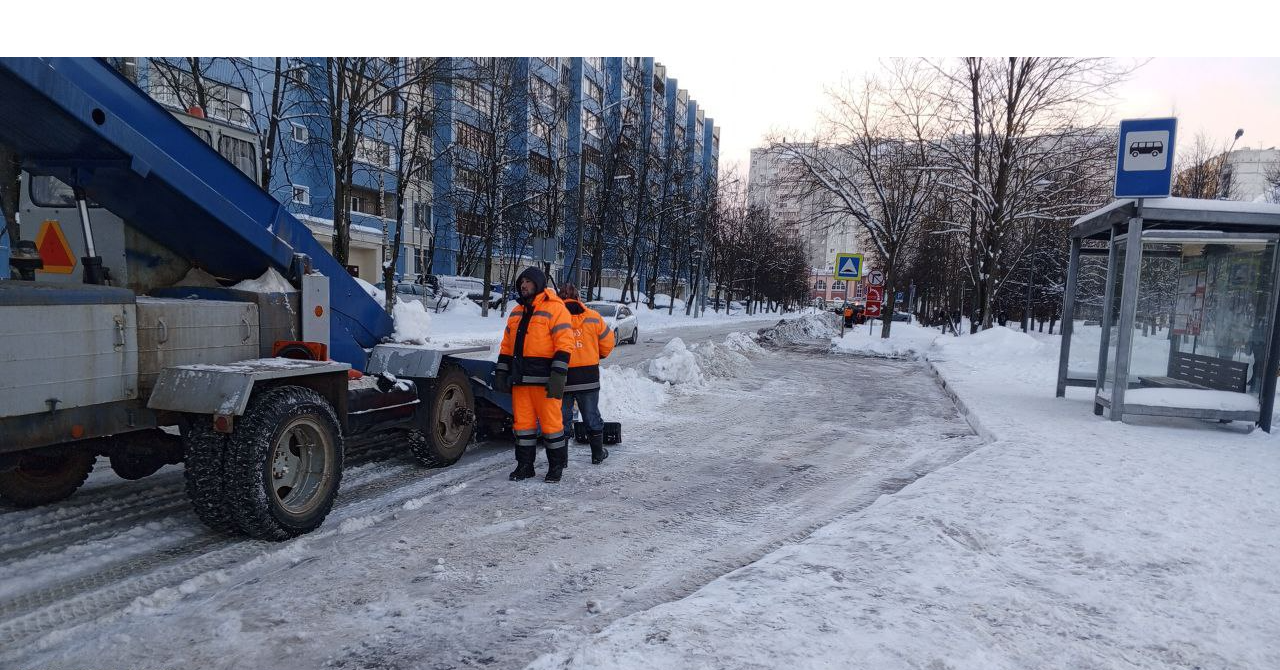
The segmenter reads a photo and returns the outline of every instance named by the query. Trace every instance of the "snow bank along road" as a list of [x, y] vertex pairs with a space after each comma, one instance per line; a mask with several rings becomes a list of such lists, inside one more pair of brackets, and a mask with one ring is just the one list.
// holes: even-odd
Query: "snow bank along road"
[[[587, 447], [575, 446], [562, 484], [507, 481], [512, 462], [508, 444], [475, 445], [457, 466], [424, 472], [393, 444], [353, 450], [338, 503], [323, 528], [312, 534], [279, 545], [224, 537], [203, 529], [185, 504], [180, 471], [173, 469], [134, 483], [97, 473], [82, 493], [60, 505], [0, 515], [0, 668], [314, 667], [389, 668], [519, 667], [554, 648], [581, 640], [617, 619], [687, 595], [716, 577], [736, 569], [971, 452], [979, 443], [920, 363], [828, 356], [783, 349], [757, 356], [740, 376], [672, 390], [658, 421], [624, 425], [624, 439], [603, 466], [590, 466]], [[660, 344], [679, 331], [654, 337]]]

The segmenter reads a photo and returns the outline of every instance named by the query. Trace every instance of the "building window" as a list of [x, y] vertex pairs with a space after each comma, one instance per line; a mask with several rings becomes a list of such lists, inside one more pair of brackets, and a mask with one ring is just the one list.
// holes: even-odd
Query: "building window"
[[824, 280], [820, 279], [814, 285], [815, 290], [826, 290], [826, 284]]
[[[152, 59], [149, 86], [151, 97], [161, 104], [185, 111], [190, 107], [199, 105], [194, 76], [190, 70], [172, 66]], [[205, 97], [204, 116], [246, 127], [251, 125], [251, 106], [248, 92], [201, 76]]]
[[461, 80], [455, 82], [453, 87], [456, 99], [470, 106], [477, 111], [488, 112], [492, 99], [491, 92], [484, 83], [472, 80]]
[[293, 184], [292, 189], [293, 193], [292, 200], [293, 204], [310, 205], [310, 200], [309, 187], [301, 185]]
[[256, 167], [257, 153], [255, 144], [245, 140], [221, 134], [218, 143], [218, 150], [221, 155], [236, 166], [242, 172], [256, 181], [259, 179]]
[[546, 148], [550, 149], [551, 145], [551, 126], [540, 119], [535, 119], [531, 120], [530, 129], [533, 136], [541, 140]]
[[381, 211], [379, 209], [379, 194], [377, 190], [362, 188], [352, 186], [351, 190], [350, 203], [350, 211], [372, 216], [383, 216], [385, 212], [395, 211], [397, 206], [395, 194], [389, 192], [384, 194]]
[[456, 184], [460, 189], [474, 193], [479, 193], [484, 191], [484, 181], [483, 176], [479, 171], [461, 167], [457, 169]]
[[468, 212], [459, 212], [457, 215], [458, 230], [460, 234], [472, 236], [483, 236], [485, 231], [484, 218], [476, 214]]
[[533, 79], [533, 91], [535, 99], [542, 104], [550, 106], [554, 104], [555, 92], [554, 87], [548, 82], [540, 77], [535, 76]]
[[414, 204], [413, 213], [413, 224], [416, 228], [425, 229], [430, 229], [432, 207], [427, 203], [419, 202]]
[[490, 57], [473, 57], [472, 60], [478, 68], [488, 69], [492, 69], [496, 58]]
[[597, 84], [589, 79], [585, 79], [583, 88], [584, 96], [598, 103], [602, 103], [603, 97], [603, 93], [601, 87]]
[[549, 67], [555, 69], [558, 65], [558, 57], [538, 57], [543, 63]]
[[583, 60], [589, 65], [598, 71], [603, 71], [603, 57], [587, 57]]
[[485, 152], [490, 142], [491, 134], [469, 124], [462, 122], [458, 122], [457, 135], [458, 143], [464, 148], [479, 153]]
[[550, 179], [552, 175], [552, 162], [548, 157], [536, 152], [530, 152], [530, 164], [533, 172], [538, 175], [546, 179]]
[[603, 129], [599, 115], [596, 114], [586, 109], [582, 109], [582, 118], [583, 132], [588, 135], [598, 139], [603, 137]]
[[391, 146], [387, 143], [371, 137], [362, 135], [357, 138], [354, 160], [358, 162], [387, 168], [391, 168]]
[[309, 132], [306, 126], [298, 124], [291, 124], [291, 137], [295, 142], [304, 143], [309, 142]]
[[846, 286], [844, 281], [834, 281], [832, 284], [832, 290], [841, 291], [845, 290]]
[[595, 148], [590, 146], [583, 147], [583, 160], [586, 165], [597, 170], [602, 170], [602, 152]]

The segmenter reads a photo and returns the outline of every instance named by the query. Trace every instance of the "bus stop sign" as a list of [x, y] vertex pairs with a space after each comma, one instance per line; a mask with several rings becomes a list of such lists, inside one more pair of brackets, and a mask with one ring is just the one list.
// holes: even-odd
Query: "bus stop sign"
[[1155, 119], [1133, 119], [1121, 121], [1115, 175], [1114, 195], [1118, 198], [1145, 198], [1166, 197], [1170, 196], [1173, 173], [1173, 155], [1176, 137], [1177, 118], [1159, 118]]

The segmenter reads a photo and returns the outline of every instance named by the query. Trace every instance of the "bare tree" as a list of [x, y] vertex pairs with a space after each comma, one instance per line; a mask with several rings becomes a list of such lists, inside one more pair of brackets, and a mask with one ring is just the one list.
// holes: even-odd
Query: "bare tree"
[[1280, 163], [1273, 163], [1267, 167], [1264, 173], [1264, 178], [1268, 188], [1266, 195], [1266, 201], [1270, 203], [1280, 203]]
[[[787, 193], [817, 203], [810, 211], [810, 222], [830, 220], [832, 215], [852, 218], [860, 225], [886, 276], [885, 294], [893, 296], [901, 264], [917, 240], [939, 173], [932, 168], [931, 144], [924, 134], [933, 111], [926, 98], [904, 96], [903, 88], [872, 79], [857, 88], [851, 85], [830, 93], [832, 108], [825, 116], [823, 127], [812, 142], [776, 142], [787, 160]], [[888, 338], [893, 319], [883, 318], [881, 336]]]
[[414, 58], [401, 61], [396, 79], [403, 81], [395, 108], [392, 130], [395, 140], [395, 182], [402, 193], [397, 202], [391, 241], [389, 259], [383, 264], [383, 281], [387, 313], [393, 312], [396, 298], [394, 285], [400, 248], [402, 244], [406, 213], [406, 192], [423, 180], [430, 179], [432, 126], [437, 101], [433, 93], [433, 85], [443, 77], [447, 69], [442, 59]]
[[[967, 225], [957, 222], [954, 232], [968, 236], [970, 280], [976, 289], [975, 300], [982, 328], [990, 328], [995, 317], [992, 307], [1004, 279], [1026, 248], [1018, 248], [1009, 256], [1012, 229], [1030, 220], [1052, 220], [1073, 215], [1097, 202], [1065, 202], [1059, 194], [1093, 191], [1079, 188], [1078, 181], [1094, 179], [1106, 169], [1098, 169], [1111, 140], [1100, 132], [1105, 110], [1096, 103], [1130, 72], [1108, 58], [1038, 58], [966, 59], [955, 65], [943, 62], [930, 65], [946, 85], [933, 89], [941, 101], [936, 148], [948, 176], [944, 184], [967, 204]], [[1074, 161], [1061, 159], [1079, 151]]]
[[1206, 199], [1226, 198], [1228, 193], [1224, 192], [1224, 187], [1229, 188], [1228, 180], [1224, 178], [1224, 173], [1227, 169], [1228, 156], [1225, 145], [1214, 141], [1201, 131], [1188, 146], [1179, 149], [1175, 169], [1175, 175], [1172, 194], [1179, 197]]
[[[391, 169], [391, 145], [383, 139], [394, 126], [397, 100], [409, 81], [399, 75], [402, 69], [400, 59], [365, 57], [328, 57], [293, 62], [289, 67], [291, 83], [327, 133], [328, 165], [333, 177], [333, 255], [338, 262], [345, 265], [349, 262], [351, 234], [351, 214], [349, 205], [356, 171], [369, 164], [382, 180]], [[380, 196], [376, 214], [385, 214], [385, 199]]]

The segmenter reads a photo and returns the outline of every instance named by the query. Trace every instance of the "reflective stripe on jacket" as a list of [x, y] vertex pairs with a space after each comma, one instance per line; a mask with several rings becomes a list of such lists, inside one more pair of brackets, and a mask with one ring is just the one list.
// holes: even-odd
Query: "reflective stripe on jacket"
[[509, 372], [512, 385], [546, 385], [553, 368], [567, 372], [570, 357], [575, 347], [572, 324], [563, 301], [551, 289], [545, 289], [528, 304], [520, 304], [510, 313], [501, 344], [497, 370]]
[[615, 341], [614, 332], [606, 323], [599, 313], [575, 300], [569, 300], [564, 302], [570, 315], [575, 337], [575, 346], [569, 364], [569, 374], [565, 391], [586, 391], [600, 388], [599, 360], [611, 354]]

